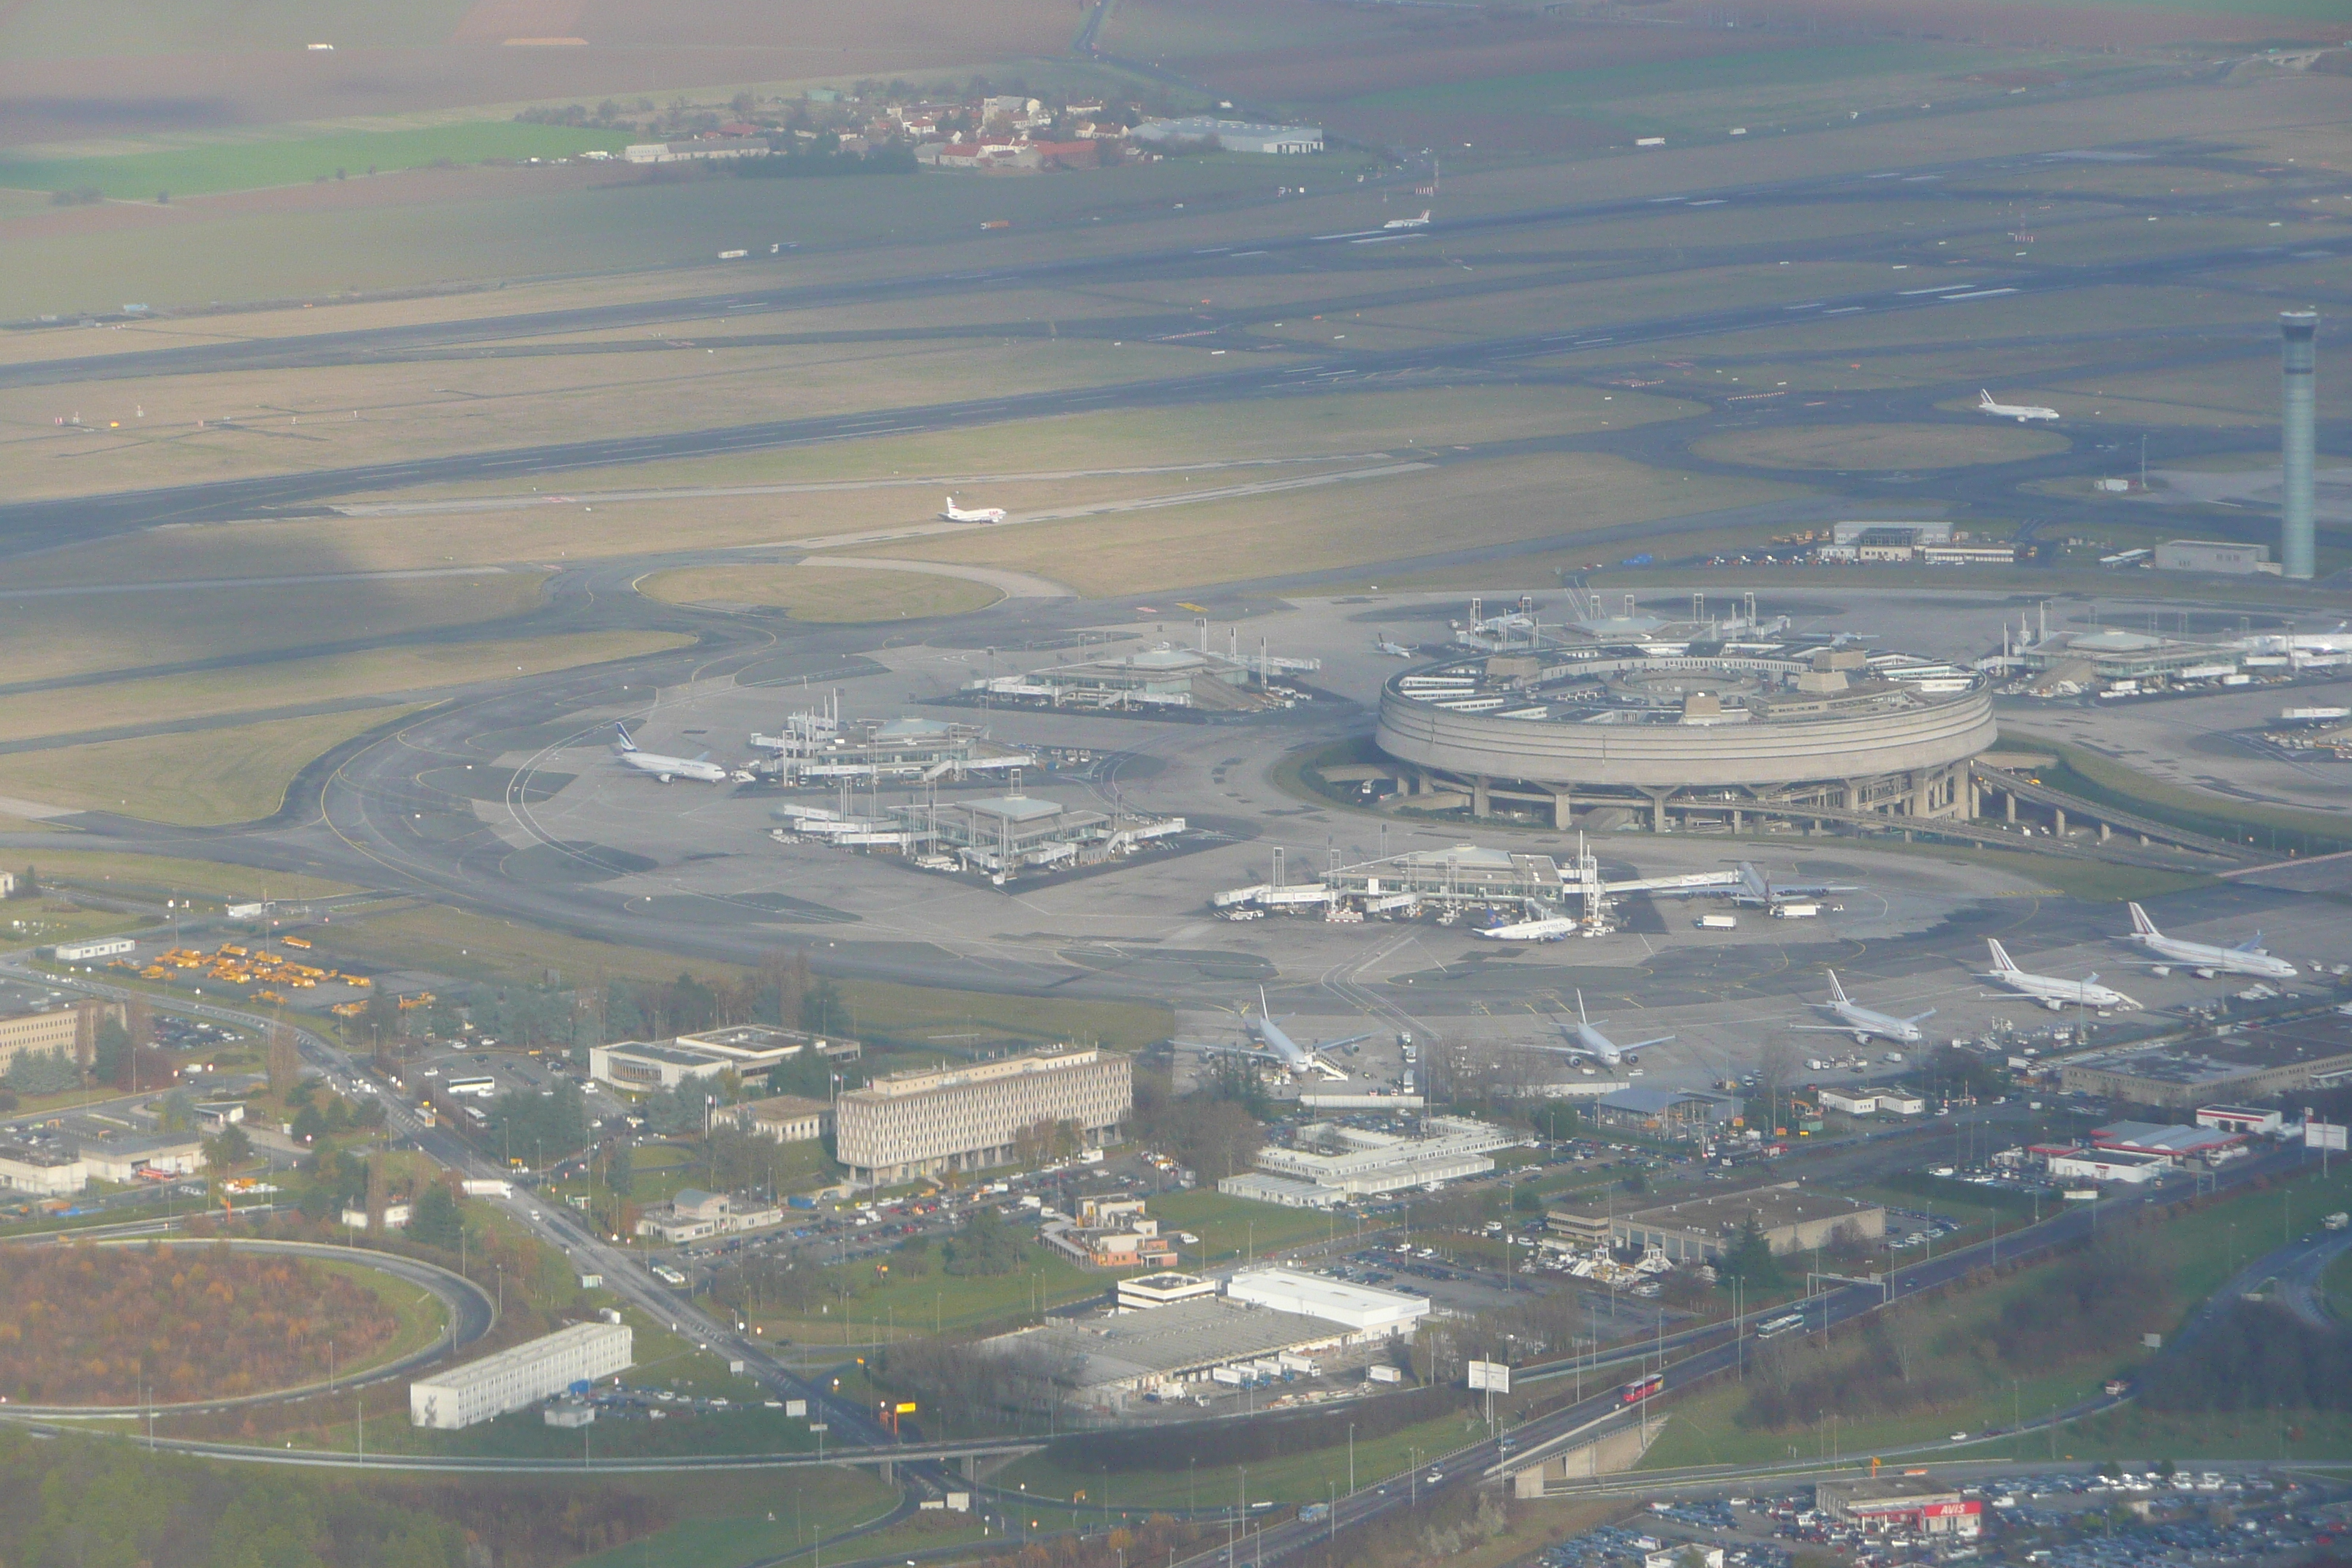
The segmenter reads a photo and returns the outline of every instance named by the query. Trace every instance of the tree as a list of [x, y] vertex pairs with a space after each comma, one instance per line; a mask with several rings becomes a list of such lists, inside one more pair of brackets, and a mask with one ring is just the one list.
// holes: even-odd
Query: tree
[[38, 896], [37, 868], [28, 863], [16, 879], [10, 896], [18, 899], [31, 899]]
[[385, 1216], [390, 1199], [387, 1162], [379, 1155], [367, 1161], [366, 1215], [369, 1235], [380, 1237], [386, 1228]]
[[999, 1218], [992, 1209], [983, 1206], [975, 1210], [970, 1218], [955, 1232], [943, 1247], [945, 1273], [957, 1276], [995, 1277], [1012, 1273], [1021, 1267], [1025, 1253], [1017, 1235]]
[[1738, 1280], [1750, 1296], [1778, 1289], [1784, 1283], [1783, 1272], [1771, 1251], [1765, 1232], [1757, 1218], [1751, 1213], [1730, 1247], [1715, 1260], [1719, 1287], [1728, 1289], [1733, 1280]]
[[205, 1141], [202, 1146], [204, 1160], [209, 1173], [215, 1178], [224, 1176], [251, 1158], [252, 1142], [240, 1125], [231, 1122], [219, 1133]]
[[295, 1029], [282, 1021], [269, 1026], [267, 1047], [266, 1066], [269, 1093], [281, 1099], [288, 1095], [301, 1077], [301, 1065]]
[[128, 1089], [132, 1053], [131, 1037], [126, 1026], [110, 1017], [104, 1017], [96, 1026], [90, 1073], [96, 1082]]
[[414, 1202], [409, 1227], [410, 1240], [450, 1251], [457, 1251], [462, 1235], [462, 1216], [457, 1203], [446, 1185], [436, 1181], [425, 1186]]

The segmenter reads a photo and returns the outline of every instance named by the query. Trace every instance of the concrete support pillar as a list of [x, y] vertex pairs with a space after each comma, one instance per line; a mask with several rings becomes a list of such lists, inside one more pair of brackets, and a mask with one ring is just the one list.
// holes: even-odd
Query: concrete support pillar
[[1553, 825], [1556, 831], [1567, 831], [1573, 826], [1573, 795], [1571, 787], [1555, 786], [1552, 791], [1553, 802]]
[[1472, 777], [1472, 810], [1475, 817], [1485, 818], [1491, 815], [1491, 801], [1489, 792], [1490, 782], [1487, 775], [1478, 774]]
[[880, 1480], [887, 1486], [895, 1484], [895, 1467], [893, 1462], [886, 1459], [879, 1463], [878, 1471]]
[[2062, 808], [2053, 808], [2054, 825], [2054, 836], [2063, 838], [2067, 835], [2067, 826], [2065, 813]]
[[2017, 822], [2017, 799], [2013, 791], [2004, 791], [2005, 813], [2005, 819], [2007, 823], [2013, 825]]
[[967, 1455], [962, 1457], [961, 1463], [963, 1476], [967, 1481], [977, 1481], [978, 1455]]
[[1736, 835], [1742, 831], [1743, 818], [1743, 813], [1739, 808], [1734, 807], [1731, 812], [1731, 830]]
[[2103, 822], [2098, 825], [2098, 841], [2102, 844], [2108, 842], [2110, 836], [2110, 828], [2108, 824]]
[[1844, 782], [1842, 787], [1841, 802], [1843, 809], [1849, 811], [1860, 810], [1862, 804], [1860, 787], [1853, 782], [1850, 780]]
[[1668, 831], [1668, 819], [1665, 805], [1667, 795], [1670, 792], [1664, 791], [1648, 790], [1653, 808], [1653, 831], [1663, 834]]

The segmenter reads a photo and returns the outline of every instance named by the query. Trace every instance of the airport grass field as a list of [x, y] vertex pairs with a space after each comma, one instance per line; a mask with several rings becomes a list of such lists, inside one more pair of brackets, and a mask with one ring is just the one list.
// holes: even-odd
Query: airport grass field
[[387, 703], [304, 716], [0, 754], [0, 793], [68, 811], [104, 812], [173, 826], [209, 826], [259, 820], [279, 810], [293, 778], [313, 760], [346, 741], [416, 711], [415, 707]]

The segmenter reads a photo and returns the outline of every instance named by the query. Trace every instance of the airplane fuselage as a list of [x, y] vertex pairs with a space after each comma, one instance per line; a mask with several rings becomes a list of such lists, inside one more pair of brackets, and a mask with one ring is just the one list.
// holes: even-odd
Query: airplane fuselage
[[2293, 979], [2300, 973], [2294, 963], [2263, 952], [2202, 943], [2156, 934], [2133, 932], [2128, 939], [2168, 963], [2189, 969], [2247, 974], [2265, 978]]
[[1925, 1038], [1917, 1025], [1847, 1002], [1828, 1004], [1829, 1009], [1844, 1024], [1850, 1026], [1858, 1043], [1864, 1043], [1869, 1037], [1875, 1037], [1904, 1044], [1918, 1044]]
[[2078, 981], [2020, 971], [1994, 971], [1981, 977], [2055, 1010], [2069, 1006], [2084, 1006], [2101, 1011], [2138, 1009], [2139, 1004], [2126, 994], [2091, 981]]

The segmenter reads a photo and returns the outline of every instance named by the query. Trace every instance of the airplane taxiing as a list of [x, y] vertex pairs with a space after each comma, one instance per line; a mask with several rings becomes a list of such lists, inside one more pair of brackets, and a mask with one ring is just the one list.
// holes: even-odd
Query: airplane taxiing
[[1277, 1024], [1267, 1005], [1264, 987], [1260, 988], [1260, 1006], [1255, 1016], [1244, 1016], [1244, 1026], [1259, 1044], [1255, 1046], [1223, 1045], [1186, 1041], [1171, 1042], [1182, 1047], [1211, 1053], [1237, 1056], [1275, 1066], [1296, 1077], [1317, 1071], [1332, 1080], [1344, 1081], [1349, 1075], [1322, 1059], [1321, 1054], [1371, 1038], [1376, 1031], [1302, 1046]]
[[2039, 405], [2011, 405], [1997, 402], [1988, 389], [1980, 389], [1980, 400], [1976, 411], [1991, 416], [2011, 418], [2021, 423], [2036, 422], [2056, 422], [2063, 416], [2053, 408]]
[[649, 752], [638, 748], [622, 722], [616, 721], [618, 760], [626, 767], [653, 775], [665, 784], [680, 778], [695, 782], [718, 784], [749, 781], [751, 774], [707, 761], [708, 753], [691, 759]]
[[1386, 230], [1397, 230], [1427, 227], [1432, 220], [1431, 209], [1424, 209], [1418, 216], [1387, 220], [1381, 226]]
[[1619, 1046], [1588, 1018], [1580, 988], [1576, 993], [1577, 1016], [1574, 1021], [1558, 1020], [1563, 1036], [1573, 1043], [1560, 1046], [1537, 1044], [1532, 1048], [1597, 1060], [1611, 1068], [1638, 1065], [1636, 1051], [1672, 1041], [1675, 1037], [1671, 1035]]
[[1899, 1017], [1860, 1006], [1847, 995], [1833, 971], [1827, 972], [1831, 993], [1829, 1001], [1812, 1005], [1830, 1012], [1842, 1021], [1836, 1026], [1791, 1026], [1798, 1032], [1840, 1033], [1852, 1037], [1857, 1045], [1865, 1045], [1873, 1035], [1903, 1044], [1921, 1044], [1926, 1037], [1916, 1025], [1935, 1013], [1935, 1008], [1909, 1017]]
[[2139, 1010], [2140, 1005], [2129, 995], [2096, 983], [2096, 972], [2079, 981], [2023, 971], [2014, 963], [2000, 941], [1989, 938], [1987, 943], [1994, 967], [1990, 972], [1979, 976], [2058, 1011], [2068, 1005], [2087, 1006], [2102, 1012]]
[[961, 522], [1000, 523], [1006, 520], [1008, 512], [1001, 508], [960, 509], [951, 495], [946, 498], [945, 509], [940, 515], [942, 520]]
[[2184, 966], [2205, 979], [2221, 973], [2236, 973], [2269, 978], [2292, 979], [2299, 974], [2295, 964], [2270, 954], [2261, 945], [2260, 930], [2244, 943], [2228, 947], [2197, 942], [2164, 935], [2137, 901], [2127, 904], [2135, 929], [2123, 939], [2145, 949], [2164, 964]]
[[1559, 916], [1513, 921], [1475, 930], [1474, 934], [1484, 939], [1507, 942], [1544, 942], [1559, 941], [1579, 933], [1586, 924], [1578, 917]]
[[1739, 882], [1732, 896], [1735, 904], [1748, 907], [1773, 908], [1787, 900], [1810, 899], [1825, 895], [1863, 890], [1856, 885], [1777, 883], [1750, 862], [1738, 862]]
[[1412, 646], [1399, 643], [1388, 638], [1385, 632], [1376, 634], [1374, 645], [1375, 651], [1382, 655], [1402, 658], [1411, 658], [1417, 656], [1418, 649]]

